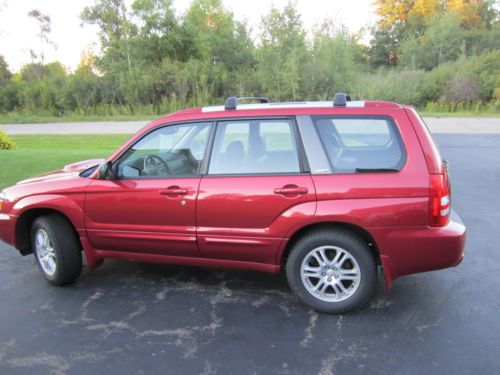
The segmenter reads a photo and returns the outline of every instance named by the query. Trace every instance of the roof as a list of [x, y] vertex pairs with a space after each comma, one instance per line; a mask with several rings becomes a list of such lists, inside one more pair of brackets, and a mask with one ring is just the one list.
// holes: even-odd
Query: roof
[[238, 104], [235, 109], [230, 109], [226, 110], [224, 105], [199, 107], [191, 108], [177, 111], [161, 118], [151, 123], [147, 128], [158, 125], [178, 120], [199, 120], [226, 117], [255, 116], [268, 115], [273, 116], [304, 115], [311, 114], [312, 112], [325, 114], [336, 113], [347, 113], [356, 110], [357, 114], [362, 108], [373, 109], [369, 112], [377, 113], [384, 109], [391, 109], [402, 108], [399, 104], [393, 102], [377, 101], [348, 101], [344, 107], [334, 107], [332, 101], [308, 101], [306, 102], [257, 103], [253, 104]]
[[[236, 110], [278, 109], [293, 108], [333, 108], [333, 105], [331, 101], [305, 101], [303, 102], [287, 102], [265, 103], [260, 103], [238, 104], [236, 109], [226, 110], [224, 105], [198, 107], [180, 110], [173, 113], [167, 116], [172, 116], [192, 114], [196, 114], [202, 112], [230, 112]], [[349, 108], [358, 107], [356, 108], [369, 107], [377, 107], [382, 108], [393, 107], [391, 108], [401, 107], [400, 105], [394, 102], [380, 101], [348, 101], [345, 107]]]

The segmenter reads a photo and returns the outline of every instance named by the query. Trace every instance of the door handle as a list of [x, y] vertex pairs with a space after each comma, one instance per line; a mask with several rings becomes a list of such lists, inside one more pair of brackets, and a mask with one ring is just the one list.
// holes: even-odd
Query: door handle
[[288, 195], [295, 195], [306, 194], [308, 193], [308, 189], [303, 187], [291, 186], [285, 186], [285, 187], [273, 189], [275, 194]]
[[183, 195], [187, 195], [188, 193], [188, 189], [186, 188], [181, 188], [177, 186], [171, 186], [166, 189], [160, 190], [159, 194], [170, 196]]

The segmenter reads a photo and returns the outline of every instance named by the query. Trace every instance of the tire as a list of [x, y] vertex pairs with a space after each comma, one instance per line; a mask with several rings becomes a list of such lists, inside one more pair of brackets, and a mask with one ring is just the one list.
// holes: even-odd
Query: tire
[[68, 284], [76, 280], [82, 272], [82, 259], [81, 246], [76, 234], [71, 224], [62, 216], [55, 214], [50, 214], [36, 219], [33, 224], [31, 230], [31, 239], [33, 252], [37, 263], [40, 270], [45, 279], [53, 285], [60, 286]]
[[[302, 302], [320, 312], [337, 314], [349, 312], [360, 308], [370, 301], [376, 288], [377, 271], [375, 258], [369, 246], [357, 236], [347, 230], [334, 229], [311, 232], [300, 238], [293, 247], [286, 264], [286, 272], [289, 286]], [[317, 260], [322, 260], [322, 264]]]

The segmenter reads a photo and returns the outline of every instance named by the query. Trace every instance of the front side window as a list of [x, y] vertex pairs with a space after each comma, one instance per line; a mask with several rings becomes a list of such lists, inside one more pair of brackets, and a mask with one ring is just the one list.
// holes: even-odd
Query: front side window
[[361, 117], [357, 118], [337, 117], [313, 117], [314, 123], [333, 169], [336, 173], [359, 173], [399, 171], [404, 164], [406, 158], [400, 135], [395, 124], [391, 119], [384, 117]]
[[209, 174], [262, 174], [285, 173], [300, 173], [300, 168], [296, 143], [292, 123], [287, 120], [252, 120], [248, 121], [230, 121], [218, 123], [217, 131], [210, 161]]
[[127, 150], [125, 154], [121, 157], [118, 166], [118, 175], [122, 178], [140, 178], [190, 176], [197, 176], [207, 145], [211, 123], [196, 123], [194, 124], [186, 124], [166, 126], [151, 132]]

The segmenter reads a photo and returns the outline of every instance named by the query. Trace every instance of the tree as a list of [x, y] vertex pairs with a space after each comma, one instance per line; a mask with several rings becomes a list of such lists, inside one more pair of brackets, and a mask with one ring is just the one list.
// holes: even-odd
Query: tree
[[500, 21], [495, 21], [497, 22], [493, 22], [490, 29], [479, 29], [467, 30], [464, 32], [464, 36], [466, 45], [466, 54], [470, 56], [482, 54], [481, 53], [486, 50], [496, 50], [500, 49]]
[[414, 68], [421, 68], [429, 70], [447, 61], [456, 60], [461, 54], [464, 47], [464, 39], [463, 32], [458, 19], [453, 13], [447, 13], [441, 16], [435, 16], [430, 19], [425, 33], [419, 38], [410, 38], [405, 41], [400, 48], [401, 60], [401, 64], [407, 66]]
[[400, 56], [400, 46], [409, 38], [417, 38], [424, 33], [428, 19], [433, 16], [439, 13], [442, 8], [442, 0], [375, 0], [376, 12], [379, 18], [376, 26], [372, 31], [373, 37], [370, 43], [369, 58], [372, 65], [376, 67], [384, 65], [393, 66], [397, 64]]
[[174, 0], [95, 0], [81, 14], [82, 23], [98, 25], [101, 53], [95, 56], [91, 50], [84, 51], [77, 69], [69, 75], [60, 63], [46, 64], [44, 54], [50, 43], [50, 18], [39, 11], [30, 12], [30, 19], [36, 20], [39, 30], [40, 48], [34, 48], [32, 61], [15, 74], [10, 72], [4, 59], [0, 56], [0, 112], [21, 111], [61, 116], [69, 112], [96, 114], [151, 114], [167, 113], [182, 107], [220, 103], [229, 95], [267, 95], [273, 100], [331, 99], [336, 91], [347, 91], [358, 97], [390, 100], [422, 106], [430, 102], [460, 100], [466, 102], [491, 103], [500, 97], [500, 19], [490, 0], [376, 0], [378, 19], [369, 48], [360, 44], [358, 35], [350, 33], [342, 26], [325, 19], [307, 35], [293, 1], [281, 8], [274, 8], [262, 18], [257, 41], [250, 39], [248, 26], [234, 17], [233, 13], [223, 6], [222, 0], [193, 0], [184, 14], [178, 16], [173, 7]]
[[384, 66], [394, 66], [397, 64], [399, 57], [399, 48], [403, 33], [401, 27], [395, 27], [391, 29], [376, 27], [372, 29], [373, 37], [370, 42], [370, 46], [368, 52], [368, 58], [371, 65], [375, 67]]
[[358, 64], [355, 59], [359, 49], [356, 37], [348, 33], [346, 29], [342, 26], [337, 28], [331, 20], [326, 20], [313, 34], [312, 48], [301, 76], [305, 77], [303, 84], [304, 90], [307, 98], [324, 100], [328, 99], [332, 99], [336, 92], [350, 92], [356, 77], [358, 70]]
[[30, 54], [33, 62], [38, 61], [41, 71], [39, 75], [43, 74], [44, 63], [45, 57], [45, 49], [46, 45], [51, 45], [54, 47], [56, 47], [54, 43], [49, 39], [49, 35], [51, 31], [51, 20], [49, 16], [43, 13], [36, 9], [32, 9], [28, 14], [28, 16], [36, 21], [38, 25], [39, 31], [37, 35], [40, 41], [40, 49], [38, 53], [33, 49], [30, 49]]
[[300, 89], [301, 87], [301, 74], [307, 51], [306, 46], [305, 31], [303, 30], [302, 23], [300, 16], [295, 8], [294, 4], [289, 2], [281, 11], [273, 7], [269, 13], [263, 17], [261, 24], [262, 30], [260, 44], [257, 53], [259, 61], [257, 73], [261, 84], [266, 93], [276, 100], [295, 100], [301, 97]]
[[18, 85], [14, 82], [11, 81], [12, 75], [4, 58], [1, 54], [0, 57], [0, 113], [14, 110], [19, 104], [18, 97]]
[[480, 29], [489, 28], [492, 22], [498, 13], [494, 7], [494, 1], [482, 0], [447, 0], [447, 10], [455, 14], [459, 19], [463, 27], [467, 29]]
[[415, 4], [415, 0], [375, 0], [374, 3], [376, 7], [376, 13], [379, 17], [378, 23], [380, 27], [385, 28], [391, 28], [397, 25], [405, 24], [406, 23], [411, 10]]
[[8, 68], [8, 64], [6, 62], [4, 58], [4, 56], [0, 55], [0, 87], [8, 83], [12, 75], [12, 74]]
[[235, 20], [233, 14], [225, 9], [222, 4], [221, 0], [194, 0], [187, 12], [184, 22], [185, 26], [194, 37], [194, 42], [197, 48], [197, 57], [212, 64], [223, 64], [228, 70], [233, 70], [241, 64], [248, 65], [252, 63], [252, 45], [246, 25], [240, 23]]
[[63, 98], [64, 107], [70, 110], [83, 109], [97, 105], [102, 102], [101, 91], [101, 81], [94, 71], [94, 55], [92, 50], [90, 49], [82, 51], [80, 62], [75, 72], [66, 79], [66, 86], [62, 96]]
[[461, 47], [463, 43], [463, 35], [459, 20], [452, 13], [447, 13], [440, 17], [433, 17], [430, 21], [427, 29], [424, 35], [423, 41], [424, 51], [428, 61], [428, 64], [423, 63], [423, 67], [432, 68], [444, 62], [457, 59], [460, 55]]
[[138, 27], [138, 36], [143, 53], [143, 57], [142, 61], [153, 64], [159, 64], [165, 58], [167, 58], [185, 61], [192, 53], [192, 39], [179, 23], [175, 16], [171, 0], [137, 0], [132, 3], [132, 14], [137, 21]]
[[81, 14], [81, 19], [85, 22], [91, 24], [99, 25], [99, 37], [102, 48], [104, 52], [102, 57], [97, 62], [104, 71], [111, 71], [120, 72], [124, 70], [131, 70], [133, 66], [131, 39], [137, 32], [136, 27], [129, 19], [131, 16], [124, 0], [96, 0], [94, 6], [89, 7], [85, 7]]

